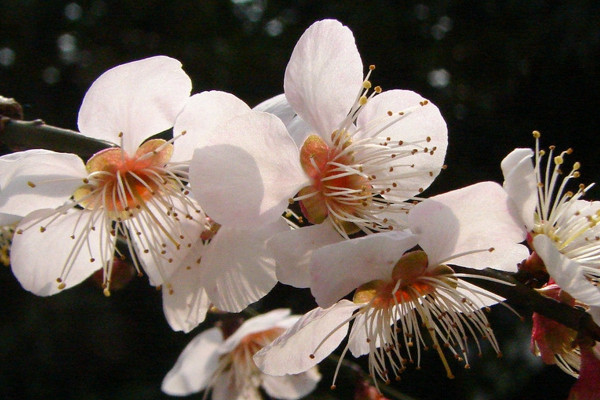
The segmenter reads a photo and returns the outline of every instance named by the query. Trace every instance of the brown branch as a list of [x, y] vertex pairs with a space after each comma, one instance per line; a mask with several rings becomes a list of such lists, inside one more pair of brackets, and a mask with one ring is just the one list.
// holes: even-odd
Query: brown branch
[[42, 120], [26, 121], [21, 121], [9, 118], [4, 116], [0, 116], [0, 141], [9, 147], [12, 151], [18, 151], [32, 149], [44, 149], [77, 154], [85, 160], [89, 159], [92, 155], [101, 150], [115, 146], [111, 143], [106, 141], [91, 138], [83, 135], [78, 132], [70, 130], [47, 125]]
[[[505, 298], [508, 303], [513, 306], [531, 313], [535, 312], [560, 323], [578, 332], [580, 337], [586, 337], [600, 342], [600, 328], [593, 320], [590, 314], [579, 308], [573, 307], [542, 295], [536, 291], [518, 281], [513, 274], [487, 268], [483, 270], [479, 270], [452, 265], [454, 271], [461, 274], [478, 275], [483, 279], [473, 278], [463, 278], [471, 283]], [[487, 277], [503, 281], [509, 284], [504, 284], [484, 279]]]

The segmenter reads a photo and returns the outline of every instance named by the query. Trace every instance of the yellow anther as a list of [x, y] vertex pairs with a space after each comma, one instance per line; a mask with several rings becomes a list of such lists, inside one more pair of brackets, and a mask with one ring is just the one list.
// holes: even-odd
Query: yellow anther
[[28, 186], [30, 186], [31, 188], [35, 188], [36, 186], [33, 182], [29, 181], [27, 182]]
[[372, 86], [371, 82], [367, 80], [366, 79], [363, 83], [363, 88], [368, 89], [370, 89]]
[[537, 139], [541, 137], [541, 133], [539, 131], [535, 130], [532, 133], [533, 137]]
[[561, 156], [556, 156], [554, 159], [554, 163], [557, 165], [562, 165], [564, 161], [563, 157]]
[[360, 105], [363, 106], [367, 103], [368, 100], [366, 96], [364, 96], [364, 95], [360, 97], [359, 102]]

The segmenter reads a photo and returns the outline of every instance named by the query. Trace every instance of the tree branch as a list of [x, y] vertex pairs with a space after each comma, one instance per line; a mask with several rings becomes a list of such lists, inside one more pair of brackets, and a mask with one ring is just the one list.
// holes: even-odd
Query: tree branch
[[[578, 332], [580, 337], [587, 337], [600, 342], [600, 328], [593, 320], [590, 314], [579, 308], [575, 308], [545, 296], [523, 284], [516, 279], [514, 274], [507, 273], [489, 268], [479, 270], [452, 265], [454, 271], [461, 274], [478, 275], [483, 278], [462, 278], [482, 288], [505, 298], [508, 303], [520, 309], [524, 309], [530, 312], [535, 312], [560, 323]], [[484, 279], [486, 277], [499, 280], [509, 283], [504, 284]]]
[[70, 130], [47, 125], [42, 120], [26, 121], [21, 121], [2, 116], [0, 116], [0, 141], [9, 147], [12, 151], [18, 151], [30, 149], [45, 149], [60, 152], [74, 153], [80, 155], [85, 161], [89, 158], [98, 151], [115, 146], [111, 143], [106, 141], [91, 138], [83, 135], [78, 132]]

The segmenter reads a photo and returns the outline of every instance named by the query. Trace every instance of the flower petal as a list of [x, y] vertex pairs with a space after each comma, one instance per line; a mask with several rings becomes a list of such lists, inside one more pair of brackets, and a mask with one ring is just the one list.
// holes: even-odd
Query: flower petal
[[344, 240], [330, 223], [323, 223], [283, 232], [270, 239], [267, 245], [274, 253], [277, 264], [277, 279], [282, 283], [299, 288], [305, 288], [310, 286], [310, 279], [309, 264], [313, 251], [317, 248]]
[[286, 319], [290, 314], [290, 309], [276, 309], [264, 314], [246, 320], [223, 344], [220, 349], [220, 353], [223, 354], [231, 352], [241, 341], [245, 336], [270, 329], [276, 326], [277, 323]]
[[269, 113], [274, 115], [281, 119], [284, 124], [288, 126], [296, 115], [295, 111], [288, 102], [284, 94], [280, 94], [264, 101], [253, 108], [253, 110], [258, 111]]
[[200, 236], [205, 227], [205, 216], [189, 209], [200, 209], [198, 205], [190, 200], [190, 203], [184, 203], [179, 199], [172, 197], [152, 198], [145, 205], [146, 209], [133, 218], [123, 221], [130, 232], [142, 232], [142, 235], [130, 235], [137, 253], [145, 272], [148, 276], [151, 285], [155, 286], [170, 284], [169, 278], [178, 268], [187, 267], [194, 264], [201, 257], [204, 246]]
[[393, 231], [393, 232], [370, 235], [356, 239], [347, 240], [320, 248], [313, 253], [310, 266], [311, 280], [311, 291], [317, 303], [322, 307], [328, 307], [361, 285], [374, 280], [390, 280], [392, 276], [392, 270], [403, 254], [417, 244], [417, 236], [405, 231]]
[[216, 128], [236, 116], [250, 112], [248, 105], [232, 94], [219, 91], [206, 91], [190, 97], [182, 111], [177, 118], [173, 131], [175, 136], [186, 132], [174, 142], [174, 153], [171, 161], [188, 161], [192, 159], [194, 148], [211, 145], [216, 137], [220, 136], [224, 133]]
[[102, 74], [92, 85], [85, 95], [78, 115], [78, 127], [83, 135], [119, 144], [121, 140], [118, 134], [122, 133], [123, 147], [128, 154], [133, 154], [143, 140], [172, 127], [176, 117], [183, 107], [191, 91], [191, 80], [182, 69], [180, 61], [164, 56], [156, 56], [116, 66]]
[[259, 112], [251, 112], [234, 118], [217, 128], [223, 134], [213, 138], [212, 145], [196, 149], [190, 168], [190, 177], [192, 192], [210, 217], [220, 224], [244, 228], [249, 228], [278, 219], [288, 205], [288, 201], [308, 180], [298, 163], [298, 150], [281, 121], [275, 116]]
[[267, 374], [277, 376], [288, 374], [297, 374], [308, 370], [313, 367], [334, 351], [346, 335], [348, 328], [348, 320], [359, 306], [347, 300], [343, 300], [328, 309], [316, 308], [304, 315], [295, 325], [254, 355], [254, 361], [259, 368]]
[[162, 288], [163, 300], [163, 309], [166, 319], [173, 330], [188, 333], [205, 320], [206, 314], [211, 305], [210, 301], [204, 288], [198, 285], [199, 279], [202, 269], [198, 264], [193, 263], [189, 269], [183, 267], [170, 277], [169, 282], [172, 287], [172, 292], [167, 288]]
[[[491, 182], [483, 182], [430, 198], [415, 206], [409, 214], [409, 223], [412, 231], [420, 236], [419, 244], [428, 255], [430, 265], [437, 265], [442, 261], [477, 268], [492, 267], [509, 271], [516, 271], [516, 265], [529, 255], [526, 247], [517, 243], [524, 240], [526, 233], [521, 223], [515, 217], [514, 206], [503, 189], [498, 184]], [[478, 252], [456, 258], [460, 253], [478, 251]], [[486, 251], [492, 247], [495, 251]]]
[[515, 149], [510, 154], [505, 157], [501, 163], [501, 168], [505, 179], [503, 185], [509, 196], [515, 203], [518, 213], [528, 230], [532, 230], [534, 225], [534, 216], [538, 197], [537, 188], [537, 182], [534, 168], [532, 162], [533, 151], [530, 149]]
[[73, 193], [79, 186], [83, 185], [83, 180], [87, 175], [84, 163], [76, 154], [62, 153], [36, 149], [15, 153], [0, 157], [0, 213], [8, 214], [22, 217], [35, 210], [46, 208], [53, 208], [62, 205]]
[[63, 276], [63, 269], [68, 268], [68, 277], [62, 281], [67, 287], [71, 287], [81, 282], [87, 278], [94, 272], [102, 268], [105, 262], [111, 257], [114, 246], [109, 240], [109, 234], [105, 227], [98, 226], [94, 227], [92, 220], [92, 212], [84, 210], [71, 210], [47, 224], [56, 215], [56, 211], [51, 209], [41, 209], [33, 212], [25, 217], [18, 226], [11, 247], [11, 266], [14, 274], [25, 289], [41, 296], [49, 296], [59, 292], [57, 278]]
[[[444, 164], [448, 141], [446, 124], [438, 108], [418, 94], [407, 90], [390, 90], [375, 96], [367, 103], [357, 120], [358, 132], [353, 136], [359, 139], [378, 131], [382, 140], [393, 143], [403, 141], [403, 149], [409, 151], [418, 150], [407, 158], [404, 164], [413, 165], [411, 169], [411, 176], [397, 180], [397, 187], [394, 193], [403, 193], [396, 190], [404, 190], [404, 196], [384, 194], [385, 198], [397, 198], [402, 200], [413, 196], [429, 186], [438, 175]], [[398, 160], [390, 158], [390, 167], [398, 167]], [[386, 172], [390, 176], [397, 175], [397, 172]], [[397, 121], [381, 131], [380, 129], [388, 125], [395, 120]], [[398, 112], [404, 112], [403, 117], [398, 116]], [[387, 114], [391, 111], [392, 115]]]
[[210, 299], [216, 307], [224, 311], [237, 312], [266, 295], [275, 285], [277, 281], [275, 275], [275, 261], [271, 252], [266, 248], [266, 240], [273, 235], [288, 229], [287, 225], [281, 218], [272, 223], [253, 230], [231, 228], [223, 226], [209, 244], [201, 262], [203, 270], [200, 284], [205, 287]]
[[536, 235], [533, 240], [533, 245], [537, 254], [542, 258], [548, 272], [560, 288], [576, 299], [588, 305], [595, 306], [600, 306], [600, 290], [585, 277], [584, 270], [579, 263], [566, 257], [558, 251], [551, 239], [544, 235]]
[[324, 20], [315, 23], [308, 28], [296, 44], [286, 69], [284, 81], [284, 89], [287, 100], [299, 116], [310, 125], [326, 140], [330, 140], [330, 135], [346, 117], [359, 92], [362, 88], [363, 72], [362, 62], [356, 46], [352, 32], [338, 21], [332, 20]]
[[198, 392], [206, 388], [209, 384], [218, 365], [219, 356], [218, 349], [223, 340], [221, 330], [215, 327], [204, 331], [195, 337], [185, 348], [177, 360], [174, 366], [167, 374], [163, 380], [161, 388], [163, 392], [173, 396], [183, 396]]
[[264, 375], [262, 385], [261, 385], [269, 396], [277, 399], [292, 400], [299, 399], [307, 395], [315, 389], [321, 378], [321, 375], [316, 367], [314, 367], [303, 373], [294, 375], [276, 376]]

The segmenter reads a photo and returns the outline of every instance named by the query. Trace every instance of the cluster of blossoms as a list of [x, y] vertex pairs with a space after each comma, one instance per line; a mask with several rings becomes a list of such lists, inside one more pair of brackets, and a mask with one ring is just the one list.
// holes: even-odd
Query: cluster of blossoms
[[[334, 20], [316, 22], [302, 35], [292, 54], [284, 76], [284, 93], [251, 108], [232, 94], [212, 90], [190, 96], [191, 82], [178, 61], [162, 55], [118, 66], [100, 76], [86, 93], [78, 118], [80, 134], [114, 144], [84, 162], [78, 155], [36, 149], [0, 156], [0, 226], [14, 225], [10, 257], [12, 269], [23, 288], [42, 296], [53, 295], [102, 270], [104, 293], [110, 296], [115, 266], [125, 258], [154, 286], [162, 287], [164, 313], [172, 329], [189, 332], [203, 322], [209, 309], [237, 313], [263, 297], [279, 282], [310, 290], [318, 307], [302, 316], [290, 317], [288, 310], [276, 310], [244, 322], [233, 334], [216, 327], [202, 331], [186, 348], [163, 382], [163, 391], [177, 396], [210, 389], [214, 399], [260, 399], [259, 386], [272, 398], [297, 399], [312, 391], [321, 377], [315, 367], [347, 338], [341, 360], [349, 349], [353, 357], [368, 355], [369, 372], [376, 382], [396, 380], [409, 364], [421, 365], [421, 352], [433, 347], [451, 378], [453, 374], [448, 356], [469, 367], [469, 348], [486, 340], [498, 355], [502, 353], [484, 311], [505, 299], [471, 283], [481, 275], [456, 272], [458, 266], [479, 270], [490, 267], [507, 272], [535, 264], [552, 278], [542, 292], [571, 305], [583, 306], [600, 323], [600, 204], [580, 199], [589, 188], [581, 185], [576, 193], [566, 191], [568, 180], [579, 177], [579, 163], [561, 180], [564, 151], [542, 166], [543, 150], [517, 149], [502, 161], [505, 183], [483, 182], [425, 199], [420, 196], [443, 169], [447, 145], [447, 126], [435, 105], [410, 90], [383, 90], [370, 82], [373, 65], [364, 70], [351, 30]], [[594, 343], [575, 343], [575, 332], [555, 329], [535, 315], [534, 348], [546, 362], [556, 362], [571, 374], [581, 376], [572, 398], [599, 398], [591, 378], [598, 362]], [[156, 138], [165, 130], [173, 130], [170, 139]]]

